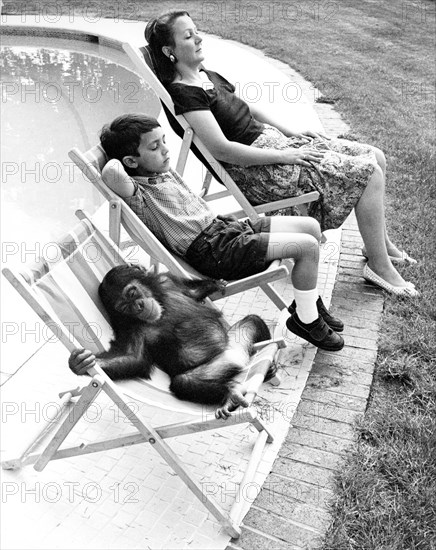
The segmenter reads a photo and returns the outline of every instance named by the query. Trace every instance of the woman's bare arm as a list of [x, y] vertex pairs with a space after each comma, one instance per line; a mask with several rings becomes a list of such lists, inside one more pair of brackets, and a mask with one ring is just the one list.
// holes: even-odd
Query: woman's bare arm
[[258, 103], [249, 103], [249, 108], [251, 113], [256, 120], [275, 127], [288, 137], [296, 137], [303, 138], [310, 142], [310, 137], [320, 137], [328, 139], [326, 136], [315, 131], [311, 130], [298, 131], [291, 126], [285, 117], [276, 116], [265, 109]]
[[186, 112], [184, 116], [197, 135], [216, 159], [225, 162], [244, 166], [270, 164], [298, 164], [306, 166], [310, 166], [308, 161], [315, 162], [319, 162], [324, 155], [315, 150], [291, 148], [281, 150], [269, 149], [262, 149], [230, 141], [226, 138], [211, 111], [204, 110]]

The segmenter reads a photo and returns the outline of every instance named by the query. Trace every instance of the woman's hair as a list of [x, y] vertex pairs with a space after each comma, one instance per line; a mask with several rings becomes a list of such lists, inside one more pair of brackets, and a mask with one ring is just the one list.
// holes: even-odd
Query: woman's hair
[[142, 114], [129, 114], [119, 116], [110, 123], [104, 126], [101, 131], [100, 136], [101, 145], [110, 159], [114, 158], [123, 162], [124, 156], [138, 156], [138, 148], [140, 144], [142, 134], [147, 133], [160, 126], [156, 119]]
[[167, 46], [174, 47], [173, 29], [174, 23], [179, 17], [190, 15], [187, 11], [168, 11], [153, 19], [148, 22], [145, 31], [145, 38], [148, 43], [151, 50], [153, 63], [158, 77], [164, 85], [170, 84], [174, 79], [176, 72], [174, 65], [163, 52], [162, 47]]

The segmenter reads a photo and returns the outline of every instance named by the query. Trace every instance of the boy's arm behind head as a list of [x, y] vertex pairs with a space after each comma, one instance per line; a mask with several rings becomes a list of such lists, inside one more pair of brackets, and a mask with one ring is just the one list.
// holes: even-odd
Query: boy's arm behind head
[[135, 190], [134, 180], [126, 172], [121, 162], [116, 159], [112, 159], [107, 162], [102, 171], [102, 177], [107, 186], [118, 195], [123, 198], [131, 197], [134, 194]]

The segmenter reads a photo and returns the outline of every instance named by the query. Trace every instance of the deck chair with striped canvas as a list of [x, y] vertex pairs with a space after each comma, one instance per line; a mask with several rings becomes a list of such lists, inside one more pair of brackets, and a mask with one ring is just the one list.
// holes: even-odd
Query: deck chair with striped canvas
[[[57, 409], [56, 421], [51, 421], [20, 456], [2, 461], [2, 469], [16, 469], [32, 463], [37, 471], [43, 470], [51, 460], [78, 456], [143, 443], [149, 444], [144, 453], [152, 447], [222, 525], [230, 536], [238, 537], [244, 498], [236, 498], [234, 507], [229, 515], [204, 491], [166, 441], [166, 439], [231, 426], [240, 423], [250, 423], [258, 435], [243, 482], [249, 483], [266, 442], [272, 441], [272, 436], [253, 407], [236, 410], [227, 421], [217, 420], [207, 408], [176, 399], [168, 390], [169, 379], [165, 373], [158, 371], [151, 381], [137, 379], [114, 383], [98, 365], [88, 370], [91, 380], [82, 387], [62, 393], [63, 409]], [[126, 263], [119, 249], [103, 235], [83, 212], [78, 211], [81, 222], [58, 244], [59, 254], [54, 261], [42, 260], [19, 274], [6, 267], [2, 272], [46, 325], [69, 351], [79, 347], [87, 348], [96, 353], [105, 349], [111, 336], [111, 330], [103, 307], [98, 297], [98, 285], [107, 271], [116, 265]], [[101, 391], [106, 395], [117, 408], [122, 411], [133, 427], [125, 424], [127, 433], [115, 438], [89, 442], [70, 447], [62, 444], [97, 398]], [[249, 389], [247, 398], [252, 402], [278, 349], [278, 344], [269, 342], [255, 354], [247, 367], [246, 378]], [[181, 421], [161, 426], [152, 425], [138, 413], [139, 408], [132, 405], [132, 399], [180, 415]]]
[[[191, 128], [183, 115], [176, 115], [171, 97], [156, 75], [151, 51], [147, 45], [139, 50], [126, 42], [123, 47], [135, 66], [139, 74], [152, 89], [160, 100], [171, 127], [182, 140], [176, 170], [182, 176], [190, 149], [208, 170], [203, 185], [202, 196], [208, 202], [232, 195], [242, 209], [233, 213], [239, 217], [248, 217], [253, 221], [257, 220], [260, 214], [289, 207], [305, 204], [318, 200], [320, 194], [315, 191], [300, 196], [288, 198], [255, 206], [251, 204], [219, 161], [215, 159]], [[210, 194], [208, 193], [212, 177], [225, 186], [226, 190]]]
[[[185, 260], [168, 250], [154, 235], [136, 215], [125, 202], [120, 199], [105, 183], [102, 177], [102, 171], [107, 161], [107, 157], [100, 144], [83, 154], [76, 147], [69, 152], [70, 157], [83, 173], [110, 203], [109, 214], [109, 233], [112, 239], [116, 244], [120, 244], [120, 231], [122, 227], [126, 230], [130, 237], [136, 243], [150, 256], [155, 264], [161, 264], [173, 274], [196, 279], [203, 277], [200, 273], [190, 266]], [[287, 305], [270, 283], [289, 275], [289, 271], [285, 261], [274, 260], [263, 272], [238, 280], [230, 281], [222, 294], [210, 297], [214, 299], [219, 299], [243, 292], [251, 288], [259, 287], [277, 307], [281, 311], [286, 309]], [[129, 177], [120, 164], [114, 176], [120, 178]]]

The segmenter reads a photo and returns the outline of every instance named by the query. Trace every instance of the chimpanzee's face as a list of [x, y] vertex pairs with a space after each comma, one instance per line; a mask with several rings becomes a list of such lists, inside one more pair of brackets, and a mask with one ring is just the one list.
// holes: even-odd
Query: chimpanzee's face
[[153, 295], [152, 291], [135, 278], [123, 288], [121, 295], [115, 302], [114, 307], [117, 312], [130, 317], [138, 319], [144, 322], [153, 323], [157, 321], [161, 318], [163, 311], [162, 307]]

